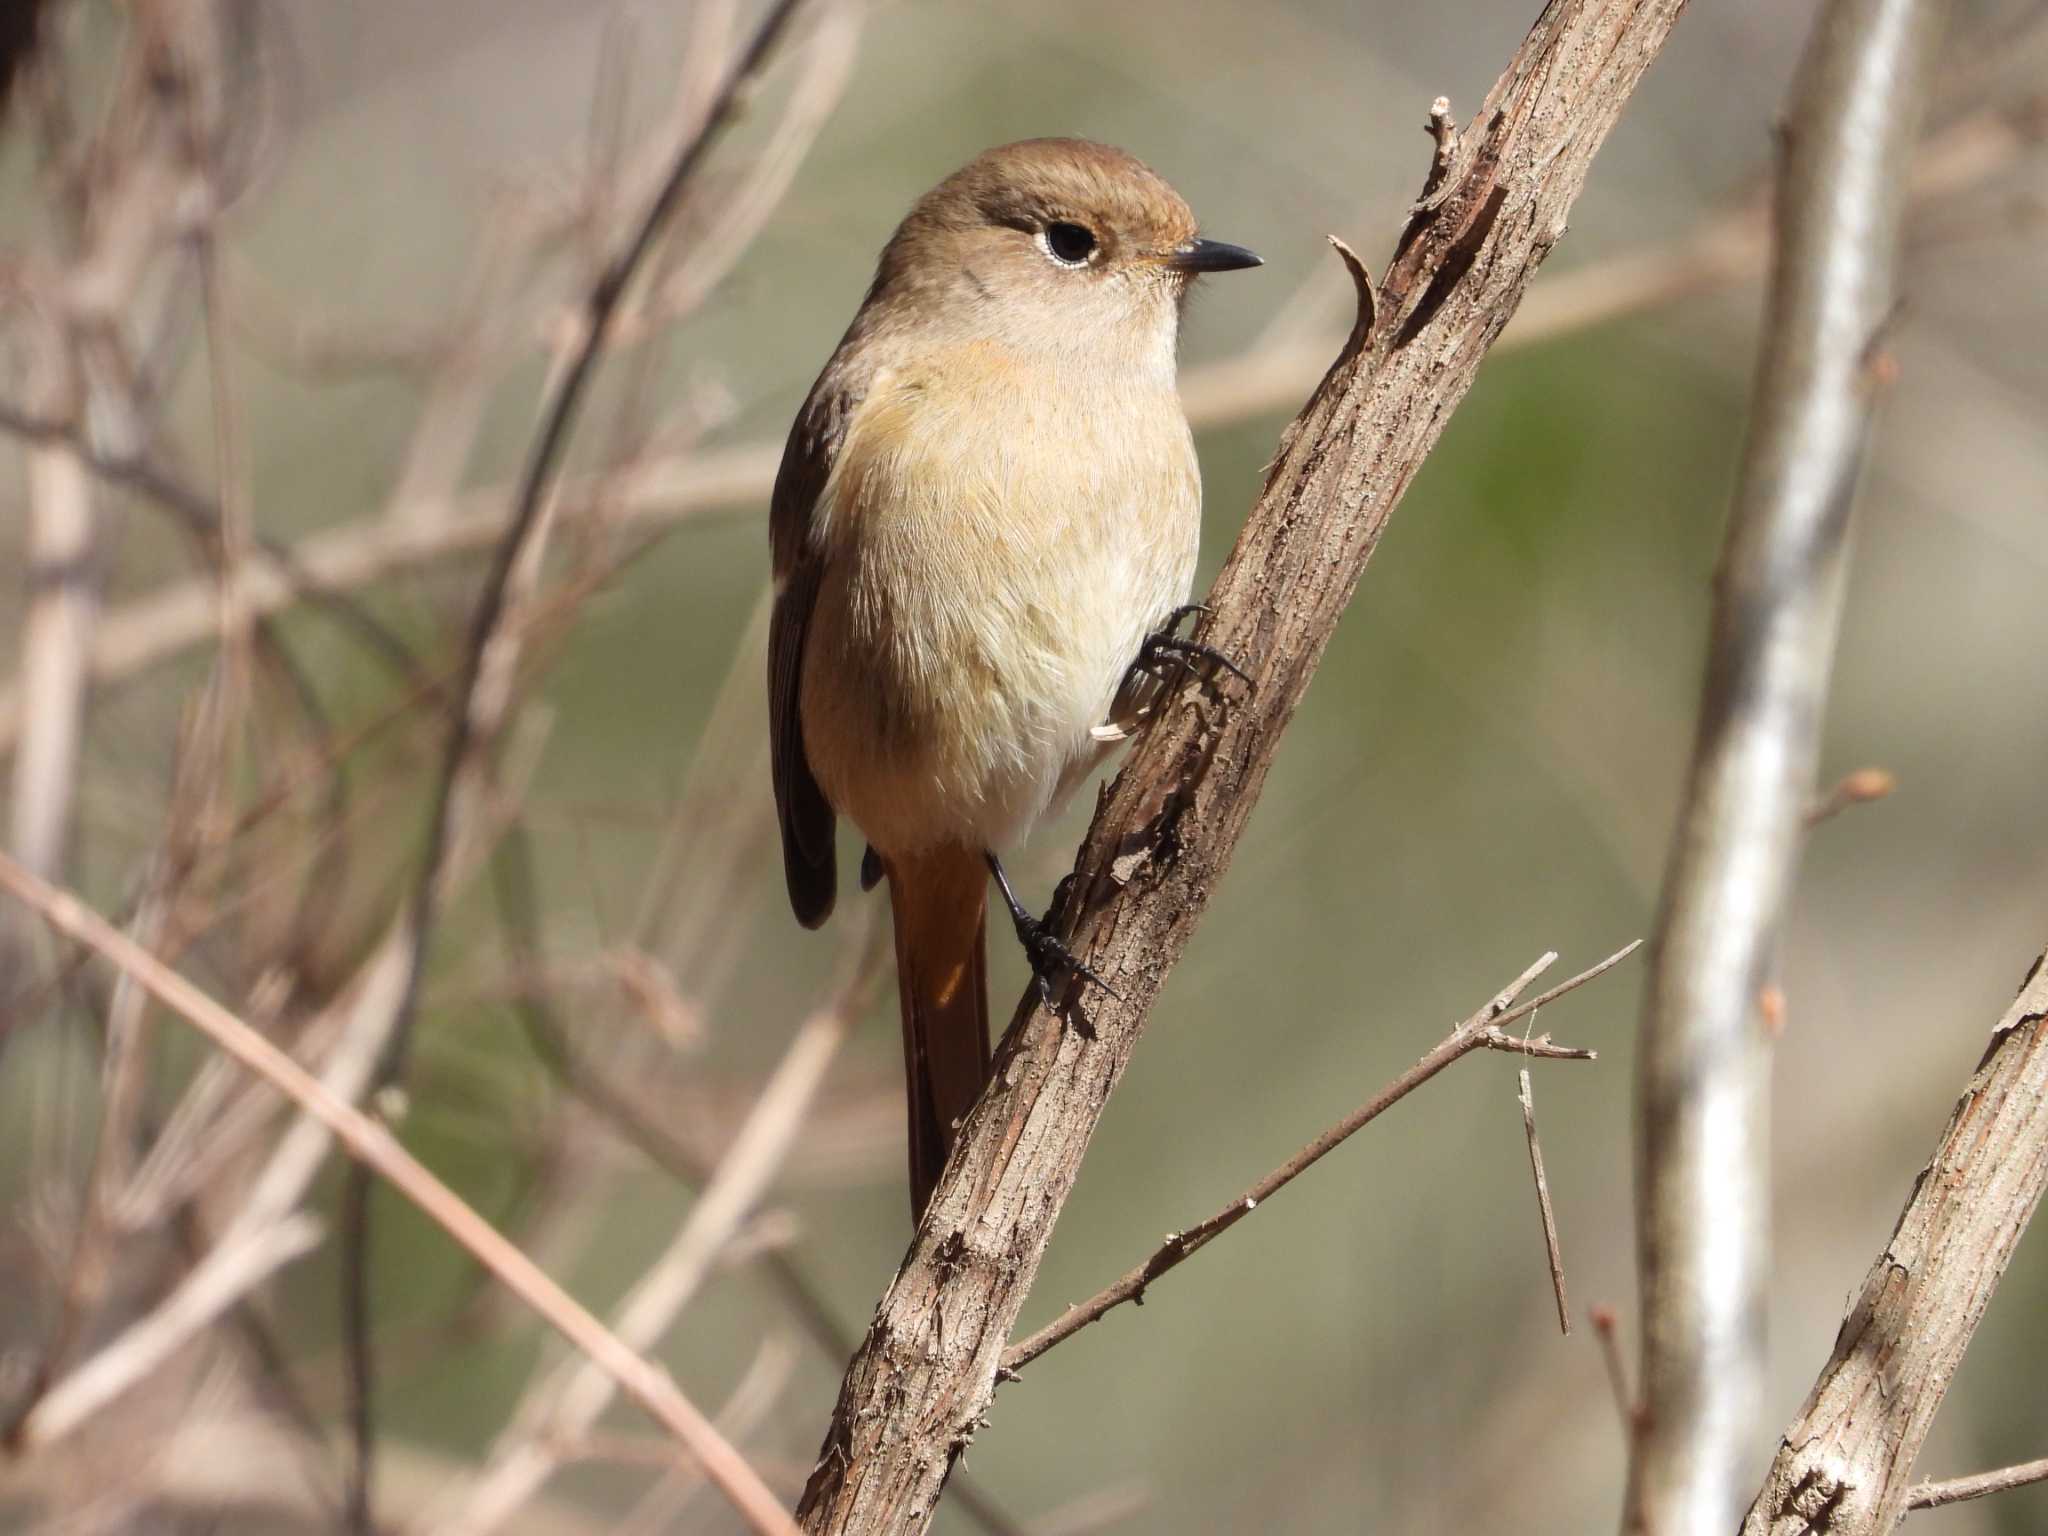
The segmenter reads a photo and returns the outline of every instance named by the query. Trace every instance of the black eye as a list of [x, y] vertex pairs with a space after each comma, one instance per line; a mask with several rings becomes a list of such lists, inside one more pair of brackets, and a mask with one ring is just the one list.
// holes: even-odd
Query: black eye
[[1094, 233], [1084, 226], [1069, 222], [1052, 222], [1046, 228], [1042, 238], [1046, 250], [1056, 260], [1067, 265], [1079, 265], [1084, 263], [1096, 248], [1097, 242]]

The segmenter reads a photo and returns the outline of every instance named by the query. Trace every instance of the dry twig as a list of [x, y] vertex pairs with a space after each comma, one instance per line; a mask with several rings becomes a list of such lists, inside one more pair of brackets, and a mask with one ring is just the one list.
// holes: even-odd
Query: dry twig
[[1568, 1337], [1571, 1330], [1563, 1264], [1555, 1218], [1538, 1136], [1533, 1103], [1533, 1091], [1529, 1071], [1525, 1068], [1518, 1073], [1518, 1094], [1545, 1244], [1546, 1258], [1562, 1333]]
[[1150, 1284], [1252, 1212], [1347, 1139], [1458, 1060], [1480, 1049], [1558, 1060], [1593, 1060], [1595, 1052], [1553, 1044], [1547, 1035], [1531, 1038], [1508, 1033], [1509, 1026], [1610, 970], [1637, 949], [1639, 940], [1527, 1003], [1515, 1005], [1522, 990], [1558, 957], [1549, 952], [1464, 1021], [1409, 1069], [1211, 1217], [1169, 1237], [1147, 1259], [1111, 1285], [1004, 1352], [1000, 1367], [1007, 1377], [1124, 1302], [1141, 1302]]
[[1987, 1472], [1954, 1479], [1926, 1482], [1914, 1485], [1909, 1492], [1908, 1509], [1936, 1508], [2048, 1481], [2048, 1457]]
[[[135, 944], [68, 893], [50, 887], [12, 860], [0, 855], [0, 885], [67, 938], [85, 945], [142, 984], [158, 1001], [184, 1018], [220, 1048], [292, 1099], [355, 1159], [380, 1175], [562, 1335], [606, 1370], [624, 1391], [676, 1437], [759, 1533], [787, 1536], [794, 1530], [780, 1503], [749, 1465], [662, 1370], [639, 1356], [411, 1155], [385, 1127], [354, 1109], [243, 1021]], [[48, 1435], [33, 1415], [17, 1440], [29, 1447]]]
[[1806, 826], [1812, 827], [1832, 818], [1852, 806], [1869, 803], [1889, 796], [1896, 787], [1896, 778], [1886, 769], [1871, 767], [1854, 771], [1844, 776], [1824, 795], [1809, 804], [1805, 814]]

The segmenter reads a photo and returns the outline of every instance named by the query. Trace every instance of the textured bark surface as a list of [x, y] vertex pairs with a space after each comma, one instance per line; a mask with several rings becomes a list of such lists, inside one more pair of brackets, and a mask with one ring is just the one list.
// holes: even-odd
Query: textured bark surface
[[1075, 869], [1072, 948], [1121, 995], [1089, 990], [1066, 1021], [1025, 999], [997, 1058], [995, 1079], [972, 1116], [907, 1255], [850, 1367], [798, 1514], [808, 1532], [912, 1533], [928, 1524], [953, 1461], [985, 1420], [1003, 1351], [1094, 1128], [1163, 980], [1181, 953], [1255, 805], [1274, 752], [1389, 517], [1565, 223], [1594, 155], [1684, 6], [1682, 0], [1553, 0], [1462, 137], [1438, 122], [1439, 155], [1378, 292], [1346, 251], [1360, 290], [1360, 318], [1345, 349], [1285, 437], [1260, 499], [1210, 597], [1216, 615], [1207, 636], [1257, 679], [1254, 695], [1225, 679], [1226, 708], [1191, 696], [1161, 713], [1100, 805]]
[[1661, 893], [1637, 1040], [1636, 1193], [1643, 1397], [1622, 1529], [1631, 1536], [1727, 1536], [1754, 1486], [1769, 1307], [1771, 1033], [1758, 1018], [1804, 846], [1846, 584], [1858, 481], [1879, 393], [1871, 353], [1894, 306], [1907, 177], [1947, 0], [1825, 0], [1788, 94], [1775, 199], [1774, 255], [1740, 475], [1716, 569], [1708, 658], [1687, 777]]
[[2048, 1180], [2048, 957], [2037, 959], [2017, 999], [1995, 1028], [1983, 1059], [1959, 1100], [1930, 1163], [1921, 1172], [1894, 1232], [1849, 1308], [1831, 1358], [1782, 1444], [1762, 1490], [1743, 1525], [1744, 1536], [1881, 1536], [1892, 1531], [1909, 1507], [1911, 1468], [1966, 1349]]

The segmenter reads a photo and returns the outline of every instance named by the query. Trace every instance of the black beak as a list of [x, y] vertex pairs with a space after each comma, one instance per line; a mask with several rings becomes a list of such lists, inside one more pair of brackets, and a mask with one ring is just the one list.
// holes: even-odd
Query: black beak
[[1220, 241], [1198, 238], [1180, 246], [1166, 258], [1166, 264], [1178, 271], [1190, 274], [1223, 272], [1262, 266], [1262, 258], [1248, 249]]

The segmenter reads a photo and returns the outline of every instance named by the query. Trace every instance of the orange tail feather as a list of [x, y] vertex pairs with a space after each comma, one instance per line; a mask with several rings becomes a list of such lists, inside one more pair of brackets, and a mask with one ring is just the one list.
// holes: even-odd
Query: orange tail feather
[[892, 910], [903, 1031], [909, 1111], [909, 1164], [913, 1220], [922, 1216], [955, 1139], [956, 1125], [974, 1106], [988, 1078], [990, 1061], [985, 944], [986, 873], [981, 855], [963, 848], [945, 848], [902, 860], [885, 859]]

